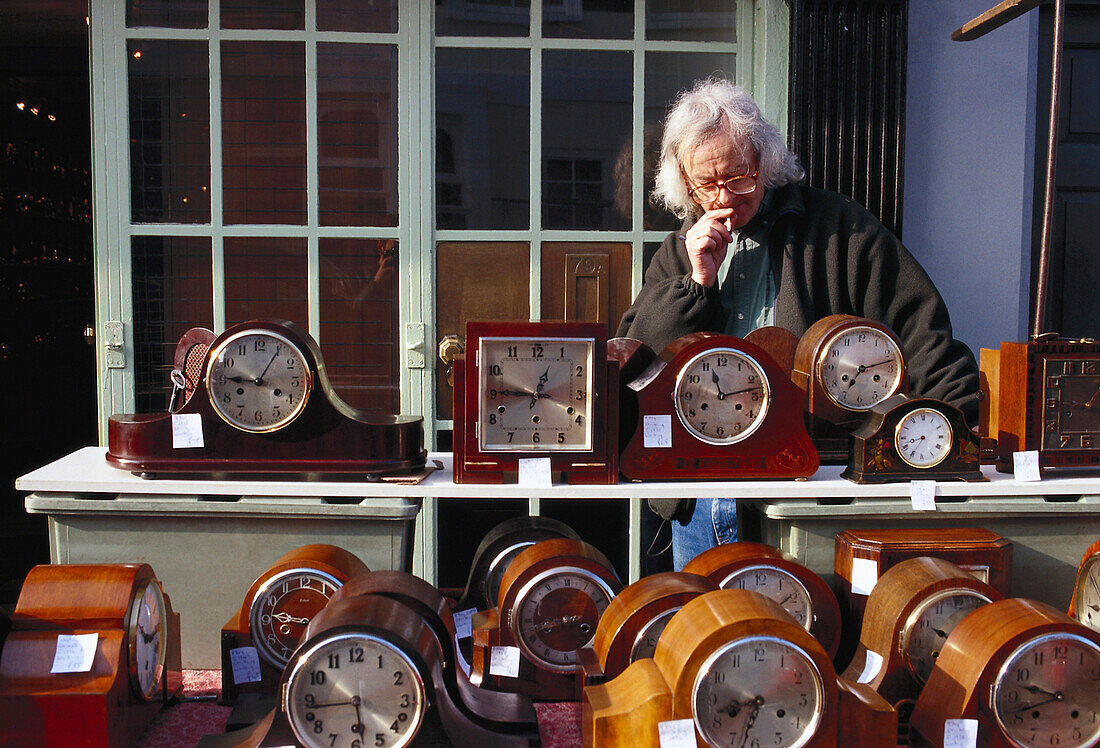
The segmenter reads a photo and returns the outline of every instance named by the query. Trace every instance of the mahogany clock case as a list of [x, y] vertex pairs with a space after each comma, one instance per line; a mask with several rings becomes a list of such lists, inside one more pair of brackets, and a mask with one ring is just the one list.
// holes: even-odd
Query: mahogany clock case
[[[107, 462], [119, 468], [150, 477], [158, 473], [225, 474], [357, 474], [369, 479], [384, 474], [413, 472], [423, 468], [426, 460], [422, 417], [373, 414], [350, 407], [338, 396], [330, 383], [320, 350], [313, 338], [293, 323], [281, 320], [255, 320], [232, 326], [210, 343], [201, 376], [192, 394], [176, 413], [116, 414], [109, 419]], [[269, 333], [293, 342], [302, 354], [313, 381], [300, 415], [275, 430], [261, 433], [246, 432], [228, 423], [211, 405], [209, 374], [213, 357], [225, 341], [248, 330], [260, 334]], [[173, 418], [198, 414], [202, 425], [202, 446], [174, 448], [173, 443]]]

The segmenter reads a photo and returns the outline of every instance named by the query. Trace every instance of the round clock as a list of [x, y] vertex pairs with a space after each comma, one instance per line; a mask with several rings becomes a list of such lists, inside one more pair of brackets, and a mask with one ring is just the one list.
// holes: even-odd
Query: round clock
[[899, 646], [909, 672], [920, 683], [926, 682], [950, 633], [963, 618], [978, 608], [991, 602], [991, 595], [974, 589], [962, 588], [947, 588], [931, 594], [916, 607], [903, 625]]
[[206, 378], [210, 401], [216, 413], [228, 424], [242, 431], [256, 433], [276, 431], [292, 423], [304, 409], [313, 385], [310, 367], [303, 351], [286, 336], [274, 329], [242, 329], [225, 339], [210, 351]]
[[954, 445], [951, 421], [939, 410], [933, 407], [921, 407], [910, 411], [899, 420], [895, 428], [895, 439], [898, 456], [907, 464], [918, 469], [935, 467], [948, 457]]
[[824, 693], [821, 673], [807, 652], [794, 643], [773, 636], [746, 636], [721, 645], [711, 653], [698, 670], [691, 694], [692, 716], [699, 731], [709, 746], [737, 747], [760, 744], [766, 739], [767, 745], [794, 748], [804, 745], [814, 736], [822, 717]]
[[1085, 552], [1079, 565], [1071, 598], [1068, 614], [1083, 624], [1100, 632], [1100, 540], [1096, 540]]
[[166, 621], [167, 617], [166, 606], [159, 582], [153, 578], [142, 580], [134, 593], [127, 620], [127, 636], [129, 656], [129, 671], [132, 686], [139, 697], [149, 700], [158, 696], [164, 671], [167, 651]]
[[763, 421], [768, 409], [770, 390], [768, 379], [760, 365], [750, 356], [734, 348], [716, 347], [693, 356], [679, 371], [674, 390], [675, 411], [682, 424], [700, 440], [717, 445], [734, 444], [746, 438], [756, 430]]
[[248, 615], [249, 629], [259, 655], [278, 669], [284, 667], [313, 615], [323, 608], [345, 580], [323, 570], [303, 566], [284, 569], [267, 578], [256, 591], [252, 598]]

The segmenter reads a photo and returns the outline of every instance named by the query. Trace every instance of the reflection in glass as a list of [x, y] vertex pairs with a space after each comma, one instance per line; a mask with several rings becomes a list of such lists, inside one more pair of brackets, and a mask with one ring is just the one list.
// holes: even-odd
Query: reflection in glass
[[138, 27], [194, 28], [206, 28], [208, 15], [207, 0], [128, 0], [126, 6], [127, 26], [131, 28]]
[[305, 19], [304, 0], [220, 0], [222, 29], [263, 29], [296, 30], [304, 29]]
[[229, 224], [254, 223], [304, 224], [306, 220], [305, 177], [305, 67], [304, 44], [296, 42], [234, 42], [222, 42], [222, 112], [224, 223]]
[[128, 70], [130, 131], [131, 209], [133, 222], [182, 223], [206, 223], [210, 221], [210, 171], [208, 47], [205, 41], [131, 40], [128, 44]]
[[335, 44], [317, 44], [319, 208], [320, 224], [325, 225], [396, 226], [398, 209], [397, 179], [397, 48], [391, 45]]
[[436, 36], [524, 37], [529, 35], [530, 23], [530, 0], [435, 0], [436, 24]]
[[[616, 162], [629, 152], [632, 128], [632, 55], [628, 52], [608, 52], [573, 50], [547, 50], [543, 59], [543, 227], [558, 229], [626, 229], [630, 228], [630, 214], [616, 208]], [[629, 170], [624, 174], [620, 168], [619, 178], [629, 178]]]
[[173, 366], [176, 343], [188, 329], [198, 326], [213, 329], [211, 241], [208, 237], [183, 237], [139, 236], [132, 239], [131, 252], [131, 280], [132, 284], [136, 412], [163, 412], [167, 410], [172, 388], [170, 373]]
[[439, 48], [436, 54], [437, 85], [436, 90], [437, 228], [522, 229], [528, 228], [530, 209], [529, 135], [530, 129], [528, 54], [527, 50]]
[[398, 359], [399, 315], [397, 276], [398, 250], [395, 240], [321, 239], [319, 247], [320, 259], [320, 342], [330, 380], [340, 398], [353, 407], [382, 414], [400, 412]]
[[225, 310], [227, 326], [252, 319], [272, 317], [291, 321], [308, 327], [307, 285], [307, 247], [305, 238], [233, 237], [226, 237], [224, 243]]
[[689, 3], [678, 0], [646, 0], [646, 16], [645, 20], [646, 38], [653, 40], [710, 41], [736, 42], [736, 0], [695, 0]]
[[544, 37], [603, 39], [623, 39], [632, 38], [634, 33], [634, 0], [543, 0], [543, 33]]
[[368, 3], [361, 0], [316, 0], [317, 29], [321, 31], [364, 32], [386, 33], [398, 31], [398, 0], [374, 0]]

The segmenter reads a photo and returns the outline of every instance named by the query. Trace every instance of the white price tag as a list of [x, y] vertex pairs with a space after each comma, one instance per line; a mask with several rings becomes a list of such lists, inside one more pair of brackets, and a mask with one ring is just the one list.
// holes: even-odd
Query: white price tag
[[470, 664], [467, 662], [463, 652], [459, 643], [459, 638], [456, 634], [455, 643], [455, 649], [456, 659], [459, 666], [468, 678], [470, 676], [471, 668]]
[[658, 722], [658, 734], [660, 748], [697, 748], [696, 735], [692, 718]]
[[490, 674], [505, 677], [514, 678], [519, 676], [520, 651], [517, 647], [505, 646], [493, 646], [490, 653]]
[[877, 653], [871, 650], [867, 650], [864, 667], [860, 675], [856, 681], [860, 683], [868, 683], [876, 677], [881, 669], [883, 662], [883, 657]]
[[671, 414], [664, 415], [644, 415], [643, 420], [643, 444], [645, 448], [672, 448], [671, 427]]
[[910, 491], [912, 507], [915, 511], [935, 511], [937, 507], [935, 499], [936, 491], [936, 485], [935, 481], [929, 480], [914, 480], [910, 482]]
[[97, 651], [98, 633], [71, 635], [63, 634], [58, 636], [54, 659], [50, 673], [77, 673], [90, 671]]
[[458, 611], [453, 614], [456, 630], [456, 638], [461, 639], [472, 637], [472, 618], [477, 612], [477, 608], [470, 608], [460, 611]]
[[545, 488], [552, 487], [551, 460], [548, 456], [544, 458], [522, 458], [518, 460], [518, 485], [526, 487]]
[[234, 682], [238, 684], [256, 682], [260, 682], [262, 678], [258, 653], [255, 647], [241, 647], [230, 650], [230, 657]]
[[172, 414], [172, 428], [173, 448], [200, 448], [204, 446], [201, 413], [189, 413], [187, 414]]
[[852, 594], [869, 595], [878, 581], [878, 573], [877, 562], [872, 559], [853, 558], [851, 572]]
[[978, 723], [976, 719], [947, 719], [944, 725], [944, 735], [943, 744], [944, 748], [977, 748]]
[[1032, 449], [1031, 451], [1017, 452], [1013, 453], [1014, 478], [1018, 481], [1032, 482], [1041, 480], [1041, 476], [1038, 451]]

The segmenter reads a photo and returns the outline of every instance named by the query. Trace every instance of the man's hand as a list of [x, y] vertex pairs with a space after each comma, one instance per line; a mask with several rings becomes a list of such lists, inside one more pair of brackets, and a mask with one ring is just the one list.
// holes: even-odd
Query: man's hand
[[734, 212], [733, 208], [721, 208], [708, 211], [690, 228], [685, 236], [688, 256], [692, 267], [692, 280], [705, 288], [716, 284], [718, 270], [725, 257], [728, 245], [733, 240], [729, 221]]

